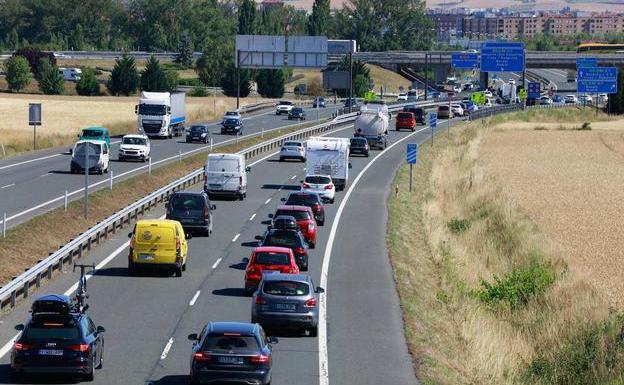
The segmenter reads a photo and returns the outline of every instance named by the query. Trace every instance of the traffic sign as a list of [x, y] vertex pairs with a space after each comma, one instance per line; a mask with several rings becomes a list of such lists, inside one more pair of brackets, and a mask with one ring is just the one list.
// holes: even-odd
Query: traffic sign
[[429, 124], [431, 128], [435, 128], [437, 125], [437, 113], [435, 112], [430, 112], [428, 116], [429, 118]]
[[586, 93], [617, 93], [617, 67], [583, 67], [578, 69], [577, 92]]
[[477, 53], [452, 53], [451, 61], [453, 68], [458, 69], [473, 69], [479, 67], [479, 59]]
[[41, 104], [39, 103], [30, 103], [29, 106], [29, 125], [33, 126], [40, 125], [42, 124], [41, 109]]
[[407, 152], [406, 159], [408, 164], [412, 165], [417, 163], [417, 151], [418, 149], [417, 144], [413, 143], [408, 143], [407, 146]]
[[579, 68], [596, 67], [598, 66], [597, 59], [598, 58], [592, 57], [583, 57], [581, 58], [577, 58], [576, 61], [576, 65], [577, 69]]
[[531, 99], [537, 99], [540, 97], [541, 91], [541, 84], [538, 82], [529, 82], [528, 85], [528, 98]]
[[524, 43], [520, 42], [487, 42], [482, 44], [481, 53], [481, 71], [486, 72], [520, 72], [525, 70], [525, 54]]
[[526, 89], [522, 88], [521, 90], [520, 88], [519, 94], [518, 96], [520, 100], [526, 100], [528, 95], [528, 93]]

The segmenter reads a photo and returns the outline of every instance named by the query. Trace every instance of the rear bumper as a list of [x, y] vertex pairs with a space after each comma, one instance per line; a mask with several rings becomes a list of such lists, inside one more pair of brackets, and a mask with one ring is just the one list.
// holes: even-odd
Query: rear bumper
[[243, 193], [241, 189], [235, 190], [228, 190], [212, 189], [206, 188], [204, 185], [204, 192], [207, 194], [221, 196], [238, 196], [242, 194]]
[[226, 382], [239, 383], [253, 385], [264, 385], [269, 383], [270, 379], [270, 370], [244, 371], [236, 371], [216, 370], [200, 369], [190, 374], [191, 378], [197, 382], [203, 384], [219, 383]]
[[182, 262], [169, 263], [165, 263], [143, 262], [132, 261], [132, 266], [135, 268], [142, 269], [165, 270], [179, 269], [182, 265]]
[[265, 312], [253, 314], [256, 321], [265, 327], [276, 327], [297, 329], [300, 328], [310, 328], [318, 326], [318, 313], [310, 311], [306, 313], [299, 313]]

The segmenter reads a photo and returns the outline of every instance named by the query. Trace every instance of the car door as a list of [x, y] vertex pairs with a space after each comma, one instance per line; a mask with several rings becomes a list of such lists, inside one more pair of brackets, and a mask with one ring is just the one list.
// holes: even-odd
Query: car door
[[102, 345], [101, 336], [97, 334], [95, 325], [89, 317], [85, 315], [81, 320], [82, 328], [86, 337], [93, 349], [94, 355], [94, 362], [98, 365], [102, 357], [102, 351], [103, 347]]
[[102, 158], [104, 166], [104, 169], [108, 170], [109, 162], [109, 147], [107, 143], [103, 143], [102, 146], [101, 152], [102, 154]]

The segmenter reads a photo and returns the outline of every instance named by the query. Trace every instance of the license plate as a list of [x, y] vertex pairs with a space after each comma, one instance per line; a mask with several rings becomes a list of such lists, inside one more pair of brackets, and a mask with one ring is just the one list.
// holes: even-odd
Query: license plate
[[224, 364], [229, 364], [242, 365], [243, 363], [243, 359], [240, 357], [234, 357], [222, 356], [218, 358], [218, 362]]
[[193, 223], [194, 221], [194, 219], [181, 219], [180, 222], [183, 223]]
[[150, 254], [140, 254], [139, 257], [139, 259], [144, 261], [153, 260], [154, 258], [154, 256]]
[[39, 355], [58, 356], [62, 356], [63, 354], [63, 350], [49, 349], [43, 349], [39, 350]]
[[223, 185], [219, 184], [210, 184], [210, 187], [213, 188], [219, 188]]
[[296, 310], [296, 306], [293, 304], [289, 304], [279, 303], [275, 305], [275, 306], [277, 310], [290, 311], [294, 311]]

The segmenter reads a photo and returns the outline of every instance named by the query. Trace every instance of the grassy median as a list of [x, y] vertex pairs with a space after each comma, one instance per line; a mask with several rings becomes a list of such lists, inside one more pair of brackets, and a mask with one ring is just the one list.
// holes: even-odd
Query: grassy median
[[[490, 130], [500, 129], [502, 123], [514, 124], [529, 121], [555, 121], [565, 111], [564, 122], [574, 124], [593, 118], [585, 110], [561, 110], [546, 111], [522, 112], [455, 126], [449, 139], [444, 132], [436, 136], [433, 146], [426, 142], [419, 150], [419, 158], [414, 170], [414, 192], [408, 193], [409, 167], [401, 166], [394, 181], [400, 192], [389, 198], [388, 244], [404, 315], [406, 335], [418, 377], [423, 384], [622, 384], [624, 380], [624, 318], [619, 312], [611, 309], [594, 288], [570, 270], [562, 255], [558, 255], [549, 240], [479, 162], [479, 145]], [[600, 114], [598, 120], [613, 119]]]

